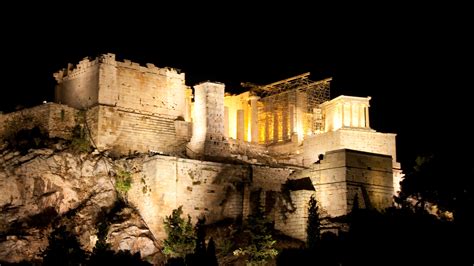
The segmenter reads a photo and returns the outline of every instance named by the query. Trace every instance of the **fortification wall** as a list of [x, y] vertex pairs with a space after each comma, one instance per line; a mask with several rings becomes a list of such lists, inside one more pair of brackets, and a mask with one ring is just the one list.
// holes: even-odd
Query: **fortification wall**
[[[129, 200], [137, 207], [154, 234], [159, 238], [165, 237], [163, 226], [163, 220], [166, 216], [171, 214], [172, 210], [182, 205], [184, 214], [190, 214], [194, 222], [200, 216], [204, 215], [209, 224], [227, 218], [237, 218], [243, 214], [244, 198], [244, 184], [251, 184], [253, 190], [260, 187], [265, 191], [279, 191], [282, 184], [291, 171], [290, 169], [217, 163], [163, 156], [154, 156], [143, 163], [143, 171], [134, 176], [132, 187], [128, 194]], [[253, 182], [249, 183], [252, 177]]]
[[293, 203], [296, 208], [294, 212], [290, 213], [286, 213], [286, 218], [280, 214], [276, 216], [275, 223], [275, 228], [280, 231], [287, 235], [300, 240], [305, 241], [307, 235], [306, 231], [308, 215], [308, 204], [311, 196], [314, 195], [314, 191], [304, 190], [299, 190], [295, 191], [291, 191], [290, 196]]
[[179, 120], [175, 120], [175, 116], [158, 115], [147, 113], [139, 113], [114, 107], [104, 106], [97, 106], [97, 115], [98, 119], [97, 126], [97, 134], [95, 138], [98, 149], [110, 149], [123, 154], [136, 151], [141, 152], [155, 151], [167, 154], [174, 154], [184, 152], [185, 145], [190, 137], [190, 123]]
[[116, 104], [119, 107], [127, 109], [178, 117], [185, 118], [186, 114], [185, 102], [186, 98], [186, 90], [184, 73], [179, 73], [175, 70], [170, 68], [158, 68], [152, 64], [149, 64], [145, 67], [127, 60], [124, 62], [117, 62], [117, 69], [116, 73], [117, 77], [116, 83], [118, 92], [118, 98]]
[[336, 131], [319, 134], [309, 137], [304, 140], [302, 149], [303, 153], [303, 165], [309, 165], [317, 161], [319, 154], [323, 154], [329, 151], [341, 149], [350, 149], [392, 156], [393, 162], [396, 162], [396, 151], [395, 140], [396, 134], [388, 133], [382, 133], [365, 130], [351, 130], [341, 129]]
[[227, 217], [236, 218], [242, 213], [242, 195], [241, 188], [238, 184], [247, 178], [248, 172], [248, 167], [183, 159], [178, 159], [174, 157], [156, 156], [143, 164], [143, 175], [134, 177], [132, 188], [129, 192], [129, 200], [138, 207], [142, 215], [156, 237], [161, 238], [166, 237], [163, 228], [163, 219], [174, 209], [182, 205], [184, 213], [191, 215], [194, 223], [200, 215], [205, 215], [207, 222], [211, 223]]
[[110, 106], [115, 106], [132, 111], [144, 112], [186, 118], [186, 90], [184, 73], [178, 73], [176, 69], [166, 68], [159, 68], [151, 64], [141, 66], [128, 60], [121, 62], [116, 61], [114, 54], [105, 54], [93, 60], [85, 59], [81, 61], [75, 66], [69, 63], [68, 68], [61, 70], [53, 75], [58, 83], [56, 87], [56, 101], [80, 109], [88, 108], [98, 104]]
[[77, 114], [77, 110], [68, 106], [54, 103], [47, 103], [19, 111], [5, 114], [0, 114], [0, 138], [4, 138], [6, 134], [14, 133], [22, 129], [31, 129], [36, 126], [37, 126], [51, 138], [57, 137], [67, 139], [71, 137], [72, 130], [76, 124]]
[[99, 83], [99, 59], [91, 60], [85, 58], [74, 67], [70, 63], [67, 68], [62, 70], [54, 74], [54, 76], [58, 83], [55, 89], [55, 102], [63, 104], [79, 109], [84, 109], [95, 105], [98, 103]]
[[322, 214], [334, 217], [344, 215], [351, 211], [356, 193], [361, 208], [375, 208], [380, 210], [390, 206], [392, 202], [393, 189], [393, 182], [392, 161], [390, 156], [381, 155], [343, 149], [326, 153], [326, 157], [318, 163], [311, 166], [310, 169], [302, 171], [296, 175], [291, 176], [292, 179], [297, 179], [309, 176], [316, 190], [316, 196], [320, 205]]
[[354, 151], [350, 151], [346, 153], [346, 170], [348, 208], [349, 211], [352, 207], [356, 193], [359, 201], [359, 206], [381, 210], [392, 205], [392, 196], [394, 192], [393, 182], [392, 161], [390, 156], [383, 156]]

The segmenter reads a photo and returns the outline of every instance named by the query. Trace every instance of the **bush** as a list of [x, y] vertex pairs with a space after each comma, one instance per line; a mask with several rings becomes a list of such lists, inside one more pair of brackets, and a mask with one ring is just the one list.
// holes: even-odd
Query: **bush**
[[192, 254], [195, 248], [196, 240], [193, 227], [191, 223], [191, 217], [188, 215], [187, 221], [180, 216], [183, 214], [182, 207], [181, 205], [178, 209], [174, 209], [171, 215], [166, 217], [164, 221], [165, 230], [167, 234], [167, 237], [164, 241], [164, 248], [163, 253], [173, 258], [185, 258], [187, 254]]
[[92, 147], [91, 147], [87, 132], [86, 132], [85, 128], [79, 125], [76, 125], [73, 129], [72, 133], [71, 146], [72, 150], [78, 153], [85, 152], [90, 152], [92, 151]]
[[276, 242], [272, 237], [272, 233], [273, 229], [272, 225], [270, 221], [264, 214], [263, 208], [259, 203], [254, 214], [250, 215], [247, 219], [247, 224], [246, 222], [247, 229], [250, 234], [250, 243], [247, 247], [238, 249], [234, 251], [234, 256], [247, 256], [247, 265], [266, 265], [267, 261], [277, 256], [279, 252], [275, 249], [273, 247]]
[[130, 172], [122, 170], [119, 170], [116, 176], [116, 180], [115, 187], [120, 193], [125, 194], [130, 190], [132, 182], [132, 175]]

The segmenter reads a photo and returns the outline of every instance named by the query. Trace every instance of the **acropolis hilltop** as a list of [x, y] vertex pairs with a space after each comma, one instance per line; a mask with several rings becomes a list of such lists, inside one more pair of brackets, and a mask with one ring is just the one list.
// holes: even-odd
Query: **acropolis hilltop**
[[[74, 126], [87, 127], [91, 142], [97, 151], [124, 155], [146, 153], [152, 155], [143, 164], [143, 174], [151, 192], [144, 193], [133, 185], [128, 197], [130, 202], [134, 203], [156, 237], [161, 239], [164, 235], [161, 220], [175, 208], [183, 204], [183, 211], [194, 217], [205, 215], [208, 223], [227, 218], [244, 217], [251, 213], [257, 198], [262, 202], [268, 215], [275, 223], [275, 228], [292, 237], [304, 240], [308, 199], [315, 194], [325, 216], [332, 217], [347, 215], [356, 199], [361, 207], [382, 209], [391, 205], [402, 174], [396, 155], [396, 134], [376, 132], [370, 125], [370, 111], [371, 96], [340, 96], [330, 99], [330, 78], [312, 82], [309, 72], [265, 85], [244, 84], [248, 90], [239, 94], [228, 93], [224, 83], [207, 81], [191, 86], [186, 84], [185, 73], [166, 67], [162, 68], [149, 63], [143, 66], [128, 60], [117, 61], [114, 54], [104, 54], [94, 59], [86, 58], [75, 65], [71, 64], [53, 74], [56, 80], [55, 101], [19, 111], [0, 115], [0, 138], [6, 129], [7, 122], [26, 116], [30, 117], [24, 128], [38, 126], [51, 137], [70, 139]], [[294, 207], [284, 218], [276, 208], [285, 202], [278, 196], [284, 184], [292, 188], [290, 194]]]

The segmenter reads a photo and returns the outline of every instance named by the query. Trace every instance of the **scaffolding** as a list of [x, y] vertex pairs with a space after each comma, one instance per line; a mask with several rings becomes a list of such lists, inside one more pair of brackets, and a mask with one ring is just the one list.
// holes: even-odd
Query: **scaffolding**
[[308, 77], [310, 72], [266, 85], [262, 86], [252, 86], [251, 93], [261, 97], [258, 106], [259, 143], [264, 144], [270, 144], [289, 141], [296, 135], [301, 139], [308, 135], [321, 133], [324, 129], [323, 119], [319, 105], [324, 102], [330, 100], [330, 84], [331, 78], [324, 79], [319, 81], [311, 81]]

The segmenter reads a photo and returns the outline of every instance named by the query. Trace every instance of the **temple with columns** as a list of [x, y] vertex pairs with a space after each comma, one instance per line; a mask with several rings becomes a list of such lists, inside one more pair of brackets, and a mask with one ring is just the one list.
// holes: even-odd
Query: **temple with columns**
[[[134, 201], [149, 225], [153, 227], [158, 216], [163, 217], [178, 205], [186, 205], [185, 210], [196, 218], [204, 212], [209, 221], [249, 214], [252, 208], [252, 198], [258, 196], [266, 206], [269, 215], [273, 217], [276, 227], [291, 236], [304, 239], [304, 226], [298, 226], [307, 216], [306, 205], [311, 195], [316, 195], [324, 213], [332, 217], [348, 214], [355, 198], [360, 206], [382, 209], [392, 204], [392, 195], [398, 191], [402, 172], [396, 156], [396, 134], [378, 132], [371, 128], [369, 112], [371, 97], [340, 96], [330, 99], [330, 78], [312, 82], [307, 73], [265, 85], [241, 84], [249, 90], [239, 94], [226, 93], [225, 84], [207, 81], [190, 87], [185, 83], [185, 74], [169, 67], [159, 68], [152, 64], [140, 65], [129, 60], [117, 61], [114, 54], [104, 54], [94, 59], [86, 58], [75, 65], [71, 64], [54, 74], [57, 84], [55, 90], [55, 103], [48, 103], [18, 112], [0, 115], [0, 126], [23, 117], [31, 117], [25, 127], [38, 126], [51, 137], [70, 139], [73, 129], [78, 126], [86, 128], [92, 144], [98, 150], [121, 155], [147, 153], [155, 156], [147, 162], [160, 171], [142, 174], [157, 184], [150, 194], [129, 192], [130, 201]], [[289, 220], [281, 218], [275, 208], [286, 204], [285, 199], [277, 196], [284, 185], [291, 188], [291, 196], [297, 209], [288, 214]], [[156, 224], [155, 230], [159, 236], [162, 224]], [[3, 125], [0, 129], [0, 138], [6, 129]]]

